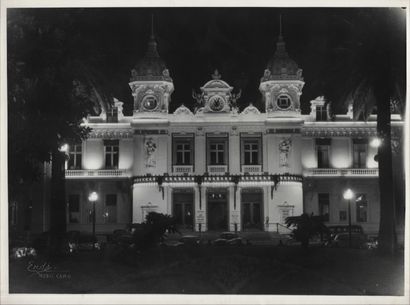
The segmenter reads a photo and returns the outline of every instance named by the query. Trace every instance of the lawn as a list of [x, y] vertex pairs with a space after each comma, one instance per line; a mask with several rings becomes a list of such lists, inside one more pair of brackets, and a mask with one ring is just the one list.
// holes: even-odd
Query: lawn
[[100, 253], [84, 252], [69, 257], [51, 260], [43, 257], [32, 259], [27, 258], [10, 261], [10, 293], [154, 293], [211, 294], [286, 294], [295, 295], [299, 294], [320, 295], [404, 295], [404, 265], [403, 254], [390, 258], [379, 257], [374, 251], [354, 249], [312, 248], [306, 251], [297, 246], [288, 247], [270, 246], [217, 247], [206, 245], [188, 248], [181, 247], [155, 248], [138, 255], [123, 256], [113, 260], [110, 249]]

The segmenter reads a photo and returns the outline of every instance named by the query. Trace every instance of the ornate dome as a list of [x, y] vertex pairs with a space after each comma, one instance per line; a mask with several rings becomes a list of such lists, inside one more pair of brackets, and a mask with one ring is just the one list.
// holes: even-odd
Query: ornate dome
[[132, 69], [130, 81], [153, 80], [163, 80], [172, 82], [172, 78], [170, 77], [169, 72], [165, 65], [164, 61], [160, 57], [157, 48], [157, 44], [155, 38], [152, 33], [149, 41], [147, 51], [144, 57], [135, 65], [134, 69]]
[[261, 81], [275, 80], [286, 79], [290, 79], [303, 80], [302, 73], [302, 69], [300, 69], [295, 61], [289, 57], [285, 47], [285, 43], [281, 34], [276, 45], [277, 47], [275, 52], [273, 56], [268, 63], [263, 77]]

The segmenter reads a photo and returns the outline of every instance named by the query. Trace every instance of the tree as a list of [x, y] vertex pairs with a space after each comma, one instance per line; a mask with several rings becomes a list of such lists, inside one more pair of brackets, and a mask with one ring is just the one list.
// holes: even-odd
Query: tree
[[69, 11], [62, 14], [52, 14], [46, 10], [34, 10], [8, 9], [8, 16], [8, 124], [8, 157], [10, 200], [19, 192], [41, 176], [41, 165], [45, 162], [51, 162], [52, 167], [51, 194], [51, 229], [57, 242], [65, 231], [66, 211], [64, 175], [64, 154], [58, 150], [63, 143], [75, 143], [86, 137], [90, 129], [80, 125], [83, 119], [100, 108], [111, 99], [105, 94], [103, 88], [96, 75], [93, 65], [97, 56], [91, 57], [91, 52], [78, 52], [78, 46], [86, 39], [79, 34], [75, 25], [72, 21], [73, 13]]
[[316, 216], [303, 213], [302, 215], [298, 216], [287, 217], [285, 221], [287, 227], [294, 227], [292, 232], [292, 236], [295, 240], [300, 241], [303, 248], [308, 248], [309, 244], [309, 240], [316, 235], [319, 234], [321, 235], [328, 232], [327, 228], [324, 224], [324, 220], [323, 216]]
[[323, 74], [325, 82], [323, 90], [328, 99], [333, 101], [339, 109], [348, 104], [352, 103], [356, 119], [366, 119], [375, 109], [377, 112], [377, 135], [382, 140], [382, 144], [378, 149], [380, 208], [379, 249], [381, 253], [393, 253], [396, 247], [395, 212], [393, 185], [391, 138], [391, 101], [397, 102], [402, 113], [405, 105], [406, 61], [405, 9], [397, 8], [376, 8], [374, 9], [356, 9], [335, 18], [333, 26], [344, 34], [338, 35], [338, 41], [332, 45], [325, 60], [327, 69]]

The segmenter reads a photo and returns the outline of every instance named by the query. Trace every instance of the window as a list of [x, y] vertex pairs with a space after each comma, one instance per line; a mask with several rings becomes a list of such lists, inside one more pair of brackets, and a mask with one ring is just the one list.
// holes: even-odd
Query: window
[[280, 95], [277, 100], [277, 106], [281, 109], [286, 109], [290, 107], [291, 103], [290, 98], [288, 96], [284, 95]]
[[227, 157], [228, 153], [227, 144], [227, 138], [208, 138], [208, 164], [211, 165], [226, 165], [227, 163]]
[[106, 210], [104, 215], [105, 217], [105, 222], [108, 223], [117, 223], [117, 195], [115, 194], [107, 194], [105, 198], [105, 202]]
[[68, 169], [81, 169], [82, 165], [82, 145], [80, 144], [75, 144], [70, 147], [69, 152]]
[[330, 203], [329, 194], [327, 193], [319, 193], [318, 196], [319, 214], [320, 215], [324, 217], [324, 221], [329, 221], [329, 209]]
[[105, 156], [105, 168], [110, 169], [116, 169], [118, 168], [119, 154], [119, 141], [117, 140], [105, 140], [104, 142]]
[[117, 123], [118, 121], [118, 111], [117, 107], [113, 107], [107, 111], [107, 123]]
[[174, 141], [173, 146], [173, 159], [174, 165], [192, 165], [193, 161], [194, 145], [193, 137], [190, 138], [174, 137], [173, 140]]
[[317, 158], [318, 162], [318, 168], [329, 168], [329, 158], [330, 144], [331, 140], [329, 139], [316, 139]]
[[241, 138], [241, 161], [243, 165], [257, 165], [261, 164], [261, 141], [260, 137], [256, 137], [252, 138]]
[[367, 222], [367, 207], [368, 207], [367, 203], [366, 194], [357, 194], [356, 199], [356, 221], [359, 222]]
[[366, 166], [367, 150], [368, 140], [366, 139], [353, 139], [353, 167], [356, 168], [365, 168]]
[[341, 211], [339, 211], [339, 221], [346, 221], [347, 219], [347, 212], [343, 210]]
[[79, 223], [80, 221], [80, 196], [77, 194], [70, 194], [68, 200], [69, 220], [68, 218], [69, 223]]
[[325, 106], [323, 105], [317, 105], [316, 108], [316, 121], [326, 121], [327, 119], [327, 110]]

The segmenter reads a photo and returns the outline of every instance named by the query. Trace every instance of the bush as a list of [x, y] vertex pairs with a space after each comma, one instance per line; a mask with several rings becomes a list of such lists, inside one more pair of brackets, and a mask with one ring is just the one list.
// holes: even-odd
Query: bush
[[318, 234], [328, 234], [328, 228], [323, 224], [324, 220], [323, 216], [315, 216], [312, 214], [309, 215], [305, 213], [299, 216], [287, 217], [285, 221], [287, 227], [294, 227], [292, 234], [292, 238], [302, 243], [302, 247], [307, 248], [309, 245], [309, 240], [314, 236]]

